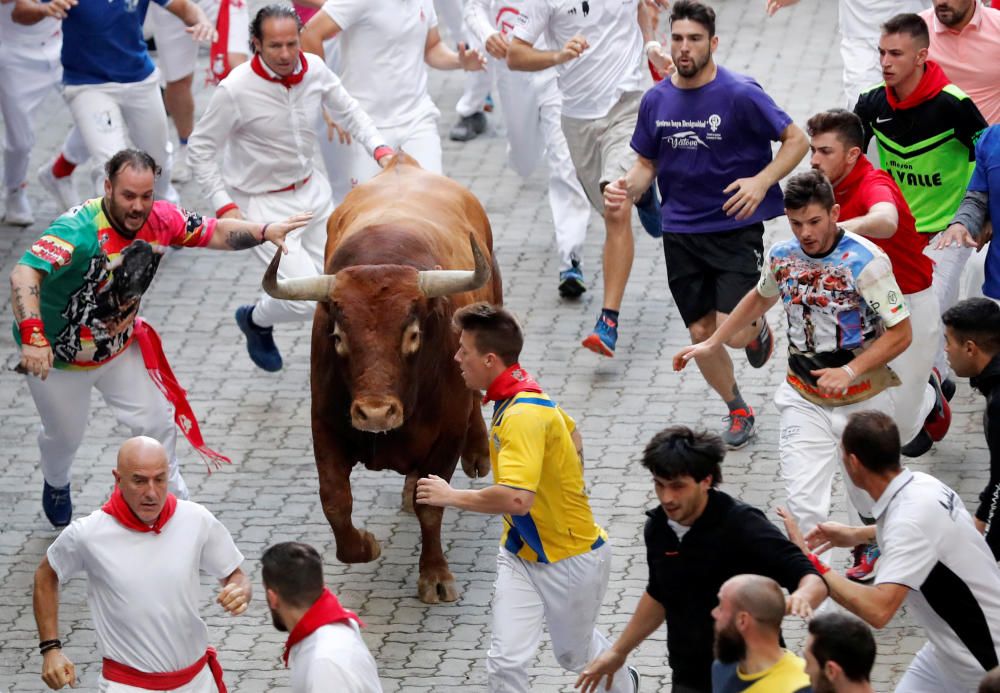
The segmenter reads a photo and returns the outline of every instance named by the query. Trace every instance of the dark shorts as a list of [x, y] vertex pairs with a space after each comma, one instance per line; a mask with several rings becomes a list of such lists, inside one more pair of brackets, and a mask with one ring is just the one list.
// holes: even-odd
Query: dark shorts
[[730, 231], [706, 233], [664, 233], [663, 243], [670, 292], [687, 327], [713, 312], [731, 313], [746, 293], [756, 286], [759, 279], [763, 260], [763, 223], [758, 223]]

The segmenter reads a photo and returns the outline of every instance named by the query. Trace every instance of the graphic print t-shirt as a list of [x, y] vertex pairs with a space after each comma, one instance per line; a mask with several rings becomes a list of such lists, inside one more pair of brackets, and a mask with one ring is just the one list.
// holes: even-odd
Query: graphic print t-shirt
[[[153, 278], [166, 247], [205, 247], [215, 231], [216, 220], [183, 210], [165, 201], [156, 201], [146, 223], [133, 240], [121, 235], [111, 226], [102, 205], [102, 198], [94, 198], [60, 216], [22, 257], [18, 263], [45, 272], [41, 287], [41, 310], [46, 336], [52, 344], [56, 367], [63, 369], [94, 368], [112, 359], [129, 345], [141, 298]], [[14, 337], [20, 345], [20, 335], [15, 324]]]
[[737, 179], [755, 176], [772, 161], [771, 143], [778, 140], [792, 120], [751, 77], [732, 72], [719, 65], [716, 78], [698, 89], [679, 89], [666, 78], [643, 96], [631, 145], [639, 155], [656, 163], [658, 185], [661, 198], [661, 226], [665, 233], [701, 233], [729, 231], [783, 215], [782, 193], [778, 185], [772, 186], [752, 216], [742, 220], [726, 215], [722, 207], [733, 193], [723, 193], [724, 189]]

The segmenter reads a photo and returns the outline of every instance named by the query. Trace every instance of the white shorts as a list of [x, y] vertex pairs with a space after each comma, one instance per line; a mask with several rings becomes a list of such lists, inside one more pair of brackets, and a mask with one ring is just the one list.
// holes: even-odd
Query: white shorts
[[[149, 12], [157, 49], [157, 61], [163, 78], [168, 82], [178, 81], [194, 73], [199, 52], [199, 46], [186, 31], [187, 27], [181, 20], [160, 6], [151, 2]], [[250, 55], [249, 23], [249, 11], [245, 0], [228, 0], [230, 4], [228, 47], [226, 52]], [[217, 23], [220, 0], [197, 0], [197, 4], [203, 9], [211, 22]]]

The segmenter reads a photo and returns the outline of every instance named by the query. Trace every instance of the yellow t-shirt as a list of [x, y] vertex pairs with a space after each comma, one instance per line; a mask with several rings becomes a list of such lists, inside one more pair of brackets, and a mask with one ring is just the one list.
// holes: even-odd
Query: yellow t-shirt
[[583, 467], [571, 437], [576, 423], [543, 393], [524, 392], [496, 403], [490, 433], [491, 465], [495, 483], [536, 493], [530, 513], [523, 516], [503, 515], [504, 530], [500, 545], [525, 560], [549, 563], [585, 553], [601, 546], [607, 539], [606, 531], [595, 522], [584, 487]]
[[771, 667], [761, 672], [751, 675], [740, 673], [737, 663], [725, 664], [717, 661], [713, 664], [712, 677], [713, 693], [806, 693], [811, 690], [809, 677], [805, 672], [805, 661], [790, 651], [786, 651], [780, 660]]

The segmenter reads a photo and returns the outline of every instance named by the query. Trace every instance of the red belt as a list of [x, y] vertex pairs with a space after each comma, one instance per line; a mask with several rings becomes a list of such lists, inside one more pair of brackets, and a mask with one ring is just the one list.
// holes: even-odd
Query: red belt
[[138, 670], [107, 658], [103, 659], [102, 676], [109, 681], [153, 691], [167, 691], [179, 688], [191, 682], [207, 664], [216, 683], [219, 693], [228, 693], [223, 680], [223, 671], [217, 659], [217, 651], [212, 647], [208, 647], [204, 656], [188, 667], [174, 672], [151, 673]]
[[275, 193], [279, 193], [283, 192], [296, 190], [304, 186], [311, 178], [311, 174], [300, 181], [291, 184], [285, 187], [279, 189], [267, 191], [268, 194]]

